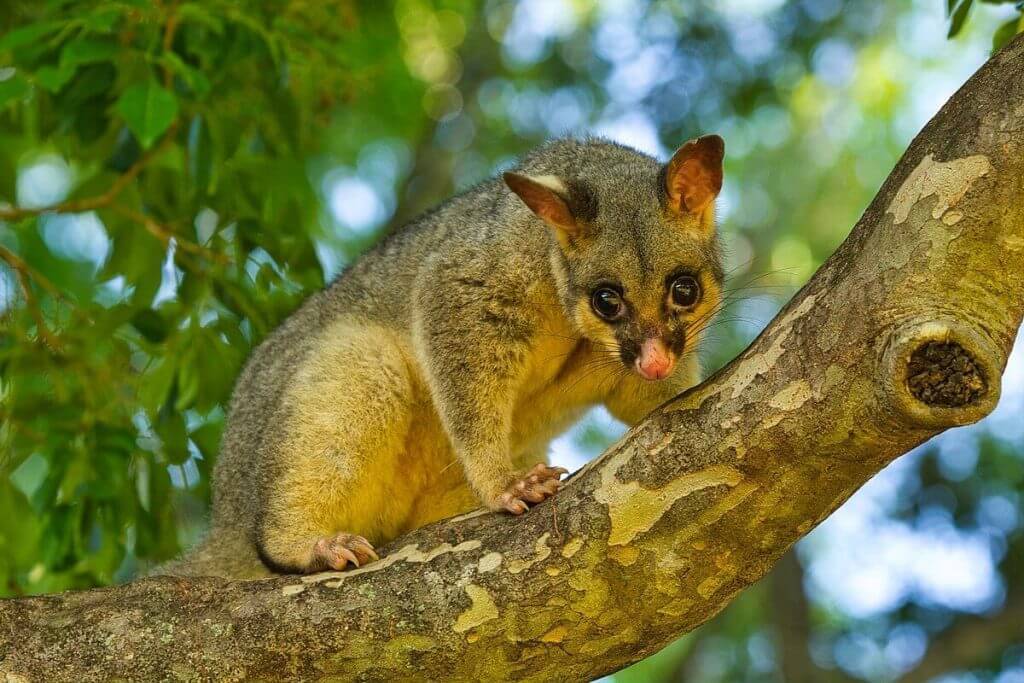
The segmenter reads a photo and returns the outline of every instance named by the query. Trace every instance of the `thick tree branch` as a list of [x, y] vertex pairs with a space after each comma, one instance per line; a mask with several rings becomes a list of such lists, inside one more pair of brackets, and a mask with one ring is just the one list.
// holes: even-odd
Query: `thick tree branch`
[[0, 602], [0, 671], [30, 680], [312, 678], [379, 680], [587, 680], [643, 658], [712, 617], [887, 463], [943, 429], [977, 420], [996, 405], [1001, 375], [1024, 309], [1024, 62], [1024, 38], [1018, 38], [981, 69], [918, 136], [844, 244], [745, 353], [702, 385], [660, 408], [602, 456], [574, 476], [564, 492], [519, 518], [477, 512], [417, 530], [385, 548], [381, 561], [356, 571], [245, 582], [151, 578], [121, 587]]

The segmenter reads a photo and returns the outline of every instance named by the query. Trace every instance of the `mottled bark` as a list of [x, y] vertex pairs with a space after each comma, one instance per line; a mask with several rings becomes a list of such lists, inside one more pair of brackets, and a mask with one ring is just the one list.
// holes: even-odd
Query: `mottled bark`
[[0, 602], [0, 670], [11, 680], [167, 679], [586, 680], [646, 657], [718, 613], [735, 595], [765, 574], [784, 552], [887, 463], [943, 429], [978, 420], [996, 404], [1003, 369], [1024, 307], [1024, 40], [1019, 38], [983, 67], [918, 136], [844, 244], [745, 353], [702, 385], [662, 407], [572, 479], [566, 490], [521, 518], [478, 513], [417, 530], [386, 548], [382, 561], [356, 571], [244, 583], [156, 578], [114, 588]]

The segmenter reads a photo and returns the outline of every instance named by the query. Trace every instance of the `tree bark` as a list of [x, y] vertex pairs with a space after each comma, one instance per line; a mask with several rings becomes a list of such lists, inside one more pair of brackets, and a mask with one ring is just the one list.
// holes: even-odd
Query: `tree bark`
[[575, 474], [564, 491], [520, 518], [477, 512], [420, 529], [388, 546], [380, 562], [355, 571], [237, 583], [157, 577], [118, 587], [0, 602], [0, 669], [9, 680], [178, 680], [305, 679], [410, 680], [584, 680], [607, 674], [655, 652], [718, 613], [735, 595], [764, 575], [793, 543], [812, 529], [887, 463], [945, 428], [977, 421], [997, 404], [1001, 376], [1024, 309], [1024, 38], [1018, 37], [969, 80], [914, 141], [844, 244], [746, 351], [703, 384], [661, 407], [594, 462]]

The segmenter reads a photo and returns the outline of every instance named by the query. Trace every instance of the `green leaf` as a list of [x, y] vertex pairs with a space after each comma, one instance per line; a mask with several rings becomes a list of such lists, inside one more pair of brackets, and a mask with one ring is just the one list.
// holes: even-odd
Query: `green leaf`
[[110, 212], [102, 212], [101, 217], [107, 227], [112, 240], [112, 248], [107, 260], [100, 272], [100, 278], [104, 280], [113, 278], [120, 275], [125, 278], [124, 284], [131, 288], [130, 301], [138, 307], [149, 307], [161, 283], [162, 265], [167, 254], [162, 243], [136, 224]]
[[200, 99], [204, 98], [209, 92], [211, 88], [211, 84], [205, 74], [201, 71], [190, 66], [183, 61], [179, 56], [172, 52], [166, 52], [162, 57], [162, 61], [177, 75], [181, 78], [192, 92]]
[[35, 73], [35, 78], [37, 82], [50, 92], [57, 92], [63, 88], [71, 79], [75, 74], [78, 68], [74, 65], [62, 65], [58, 66], [49, 65], [38, 69]]
[[139, 390], [139, 399], [145, 409], [153, 413], [158, 412], [164, 405], [171, 391], [177, 372], [173, 357], [165, 356], [153, 367], [148, 370], [145, 374]]
[[36, 42], [48, 34], [60, 28], [67, 23], [64, 21], [52, 21], [35, 23], [7, 32], [4, 36], [0, 37], [0, 51], [12, 50], [18, 47]]
[[167, 338], [169, 330], [167, 321], [157, 311], [147, 308], [138, 311], [133, 317], [131, 321], [132, 326], [136, 329], [148, 340], [154, 343], [158, 343]]
[[38, 453], [34, 453], [18, 466], [10, 475], [10, 480], [26, 497], [31, 497], [34, 493], [43, 483], [50, 466], [46, 459]]
[[118, 45], [112, 42], [95, 40], [87, 38], [83, 38], [68, 43], [61, 52], [60, 65], [64, 68], [100, 62], [114, 61], [120, 49]]
[[96, 8], [87, 14], [82, 20], [85, 27], [91, 31], [106, 33], [113, 32], [128, 8], [114, 4], [110, 4]]
[[208, 334], [204, 329], [204, 334], [197, 336], [195, 345], [199, 350], [195, 355], [194, 360], [196, 373], [202, 380], [194, 405], [201, 412], [207, 412], [220, 403], [228, 400], [236, 375], [240, 368], [241, 359], [238, 350], [223, 342], [218, 336]]
[[204, 424], [190, 433], [190, 438], [197, 447], [204, 458], [213, 461], [217, 455], [223, 427], [223, 422], [217, 421], [215, 422], [209, 422]]
[[993, 36], [992, 51], [993, 54], [997, 52], [1008, 43], [1018, 33], [1024, 30], [1024, 13], [1018, 18], [1014, 18], [1001, 25], [996, 31]]
[[275, 66], [280, 65], [282, 54], [282, 49], [278, 35], [268, 29], [264, 23], [257, 19], [246, 14], [241, 10], [236, 10], [229, 13], [230, 20], [238, 25], [251, 31], [253, 35], [261, 40]]
[[217, 35], [223, 34], [224, 28], [223, 20], [219, 17], [210, 14], [201, 4], [195, 3], [186, 3], [179, 6], [177, 10], [177, 14], [180, 22], [185, 23], [191, 22], [205, 26]]
[[41, 237], [41, 232], [38, 228], [42, 221], [36, 217], [22, 221], [17, 230], [20, 255], [33, 269], [47, 278], [59, 289], [74, 299], [85, 300], [92, 298], [95, 286], [93, 263], [85, 261], [72, 261], [51, 250]]
[[213, 165], [213, 145], [208, 127], [202, 118], [197, 116], [193, 120], [189, 129], [188, 144], [188, 170], [197, 191], [200, 195], [205, 195], [209, 190]]
[[196, 356], [199, 352], [193, 349], [193, 353], [186, 352], [186, 357], [182, 359], [178, 369], [178, 393], [174, 405], [174, 411], [182, 411], [194, 406], [200, 387], [200, 373], [196, 363]]
[[7, 148], [4, 154], [0, 154], [0, 198], [10, 201], [16, 196], [17, 169], [16, 160], [18, 156], [15, 149]]
[[116, 108], [143, 147], [149, 147], [165, 132], [174, 120], [178, 112], [177, 101], [172, 94], [151, 79], [143, 83], [138, 83], [126, 89], [119, 99]]
[[113, 88], [117, 76], [116, 69], [108, 63], [85, 66], [71, 82], [62, 94], [60, 101], [61, 108], [69, 115], [76, 113], [83, 105], [90, 101], [101, 101], [107, 106], [110, 92]]
[[20, 100], [27, 96], [31, 91], [31, 86], [22, 75], [16, 74], [7, 79], [0, 82], [0, 108], [8, 103], [15, 100]]
[[968, 16], [970, 10], [973, 4], [973, 0], [961, 0], [960, 2], [952, 12], [949, 31], [947, 38], [955, 37], [961, 30]]
[[205, 117], [204, 122], [209, 128], [210, 136], [215, 148], [217, 156], [222, 162], [231, 160], [239, 150], [245, 132], [240, 125], [233, 125], [234, 122], [226, 118], [216, 117]]
[[178, 285], [177, 300], [187, 307], [198, 306], [201, 298], [207, 296], [209, 291], [209, 285], [204, 276], [185, 270]]
[[154, 425], [154, 430], [163, 443], [163, 453], [169, 463], [176, 464], [183, 464], [190, 456], [188, 449], [188, 437], [183, 416], [180, 412], [172, 411], [162, 411], [157, 421]]

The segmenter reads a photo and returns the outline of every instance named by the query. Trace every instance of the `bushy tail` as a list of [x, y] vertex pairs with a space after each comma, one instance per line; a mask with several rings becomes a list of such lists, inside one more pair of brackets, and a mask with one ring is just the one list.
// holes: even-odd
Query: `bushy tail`
[[206, 538], [179, 558], [159, 566], [148, 574], [153, 575], [186, 576], [212, 576], [236, 580], [266, 578], [272, 574], [258, 557], [256, 549], [244, 533], [232, 532], [214, 529], [210, 532]]

